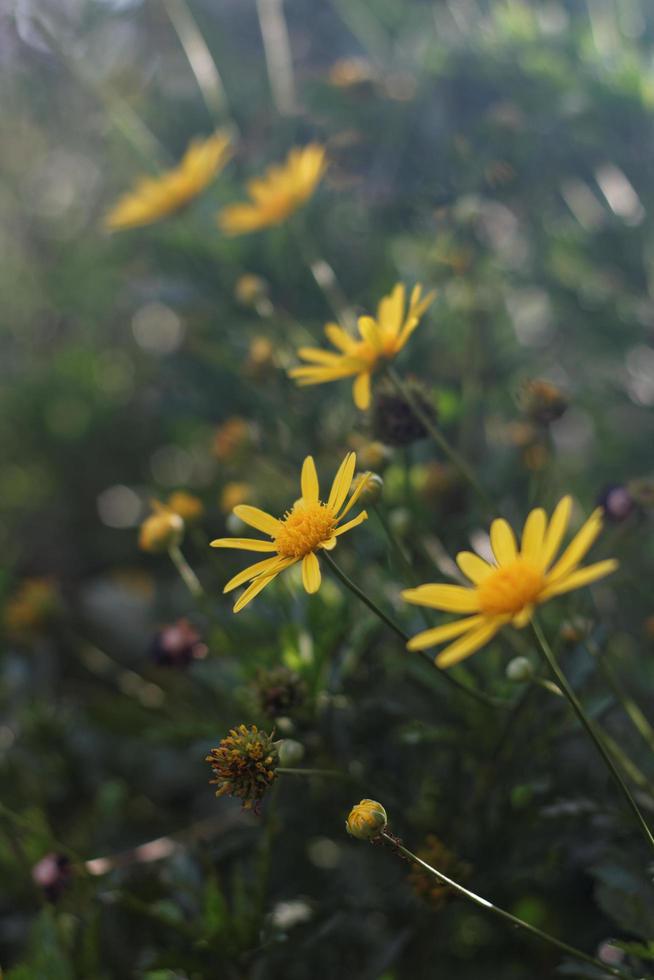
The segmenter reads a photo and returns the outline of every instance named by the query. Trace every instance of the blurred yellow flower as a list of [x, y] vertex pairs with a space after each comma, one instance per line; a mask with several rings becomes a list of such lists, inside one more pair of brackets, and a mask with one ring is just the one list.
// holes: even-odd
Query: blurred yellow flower
[[611, 558], [579, 569], [580, 563], [600, 533], [602, 526], [602, 509], [595, 510], [576, 535], [558, 560], [552, 565], [568, 526], [572, 504], [571, 498], [567, 495], [558, 503], [549, 522], [542, 507], [531, 510], [524, 525], [520, 551], [511, 527], [504, 519], [496, 519], [491, 525], [490, 540], [496, 564], [489, 564], [471, 551], [457, 554], [457, 565], [473, 585], [427, 584], [403, 591], [402, 595], [408, 602], [447, 612], [474, 614], [419, 633], [408, 642], [408, 650], [423, 650], [449, 640], [456, 640], [436, 656], [437, 667], [449, 667], [468, 657], [490, 641], [503, 626], [509, 623], [521, 629], [531, 620], [535, 607], [558, 595], [587, 585], [613, 572], [619, 564]]
[[198, 497], [187, 492], [187, 491], [180, 490], [172, 493], [168, 498], [167, 503], [167, 507], [182, 518], [186, 524], [192, 523], [201, 519], [204, 513], [204, 506], [202, 502]]
[[250, 583], [235, 604], [233, 612], [238, 612], [246, 605], [282, 571], [302, 560], [302, 577], [305, 590], [310, 594], [318, 591], [321, 583], [321, 572], [316, 552], [322, 549], [332, 550], [337, 543], [338, 536], [352, 529], [368, 517], [364, 510], [345, 524], [340, 523], [358, 500], [362, 488], [356, 488], [345, 505], [355, 471], [356, 455], [352, 452], [347, 454], [334, 479], [327, 502], [321, 502], [315, 464], [311, 455], [305, 458], [301, 475], [301, 496], [283, 518], [278, 519], [253, 506], [239, 505], [234, 508], [234, 514], [245, 523], [270, 536], [271, 540], [239, 538], [221, 538], [211, 542], [211, 547], [275, 553], [274, 556], [254, 564], [232, 578], [223, 589], [226, 593], [245, 583]]
[[179, 210], [202, 192], [227, 163], [231, 155], [230, 139], [226, 133], [218, 131], [206, 139], [196, 139], [191, 142], [178, 166], [156, 177], [144, 177], [138, 180], [132, 190], [121, 197], [105, 216], [104, 223], [108, 230], [113, 231], [148, 225]]
[[151, 505], [154, 512], [142, 522], [140, 529], [139, 538], [139, 546], [142, 550], [150, 552], [163, 552], [180, 543], [184, 533], [184, 521], [180, 515], [167, 506], [156, 500], [152, 500]]
[[253, 489], [249, 483], [233, 481], [225, 484], [220, 495], [219, 502], [220, 508], [223, 513], [228, 513], [234, 509], [238, 504], [245, 503], [253, 494]]
[[403, 349], [419, 322], [422, 315], [434, 299], [435, 293], [431, 292], [423, 298], [420, 285], [416, 285], [412, 291], [406, 311], [405, 285], [398, 283], [389, 295], [383, 297], [378, 306], [376, 319], [370, 316], [359, 317], [358, 324], [360, 339], [352, 337], [340, 326], [334, 323], [326, 324], [325, 331], [327, 337], [339, 352], [333, 352], [313, 347], [299, 348], [298, 355], [310, 364], [290, 369], [289, 376], [296, 379], [300, 386], [319, 384], [354, 376], [353, 396], [356, 407], [362, 410], [369, 408], [371, 397], [371, 376], [382, 360], [391, 360]]
[[247, 420], [239, 416], [231, 416], [215, 429], [213, 443], [213, 454], [222, 462], [232, 461], [252, 446], [254, 433], [252, 426]]
[[263, 177], [251, 180], [247, 186], [250, 202], [234, 204], [222, 210], [218, 217], [219, 226], [227, 235], [237, 235], [284, 223], [287, 217], [301, 207], [311, 196], [326, 170], [325, 148], [319, 144], [313, 143], [301, 148], [292, 148], [283, 164], [269, 167]]
[[30, 578], [23, 581], [14, 595], [8, 599], [4, 609], [4, 624], [9, 633], [16, 636], [28, 635], [40, 631], [55, 616], [59, 609], [59, 594], [55, 585], [51, 580], [44, 578]]

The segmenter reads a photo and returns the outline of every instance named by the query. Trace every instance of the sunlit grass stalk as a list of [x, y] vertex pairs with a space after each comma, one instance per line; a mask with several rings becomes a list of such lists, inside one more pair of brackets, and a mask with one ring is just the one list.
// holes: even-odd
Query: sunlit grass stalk
[[414, 414], [422, 424], [430, 436], [441, 450], [475, 491], [485, 507], [489, 512], [493, 512], [493, 505], [491, 499], [478, 480], [472, 468], [467, 462], [450, 443], [434, 422], [423, 409], [408, 387], [390, 364], [386, 364], [383, 369], [400, 396], [407, 402]]
[[187, 3], [183, 0], [164, 0], [164, 6], [189, 63], [210, 116], [218, 123], [228, 120], [232, 129], [237, 129], [231, 116], [227, 94], [215, 61]]
[[290, 40], [283, 8], [283, 0], [257, 0], [257, 11], [264, 48], [264, 52], [271, 92], [275, 105], [280, 115], [293, 115], [298, 109]]
[[535, 926], [521, 919], [478, 895], [442, 873], [428, 864], [412, 852], [390, 834], [382, 831], [381, 838], [395, 850], [411, 861], [417, 864], [444, 884], [448, 886], [458, 894], [513, 926], [526, 931], [571, 956], [601, 970], [604, 974], [629, 980], [633, 980], [632, 975], [616, 967], [611, 966], [554, 937]]
[[596, 654], [595, 658], [599, 664], [600, 670], [615, 696], [636, 729], [651, 751], [654, 752], [654, 730], [638, 705], [623, 687], [607, 656], [594, 649], [594, 644], [586, 643], [587, 647], [592, 654]]
[[[410, 638], [375, 602], [346, 575], [327, 552], [323, 551], [322, 556], [338, 579], [356, 596], [390, 629], [406, 644]], [[498, 699], [493, 698], [464, 684], [457, 680], [450, 674], [444, 671], [439, 671], [439, 673], [447, 683], [488, 707], [508, 707], [509, 705]], [[427, 651], [420, 651], [421, 655], [434, 667], [434, 661]]]
[[532, 626], [535, 637], [546, 662], [557, 685], [568, 700], [577, 717], [597, 748], [614, 780], [618, 785], [628, 806], [631, 810], [642, 833], [651, 848], [654, 849], [654, 838], [631, 792], [624, 781], [597, 727], [587, 715], [561, 669], [551, 648], [539, 624], [534, 620]]
[[197, 599], [205, 597], [205, 591], [197, 576], [187, 561], [178, 545], [174, 544], [168, 550], [169, 555], [179, 574], [193, 597]]
[[304, 261], [337, 321], [351, 333], [355, 332], [356, 324], [356, 317], [345, 293], [340, 284], [333, 268], [317, 251], [307, 231], [303, 216], [299, 215], [289, 223], [292, 232], [295, 237]]

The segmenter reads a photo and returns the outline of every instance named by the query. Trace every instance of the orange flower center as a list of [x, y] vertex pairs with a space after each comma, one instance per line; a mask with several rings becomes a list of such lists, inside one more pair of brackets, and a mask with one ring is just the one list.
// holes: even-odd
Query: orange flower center
[[280, 556], [298, 558], [302, 557], [316, 550], [319, 544], [330, 538], [336, 525], [336, 519], [332, 510], [324, 504], [318, 502], [314, 503], [300, 499], [294, 505], [291, 511], [286, 514], [282, 522], [282, 526], [275, 539], [276, 550]]
[[533, 603], [543, 589], [544, 579], [540, 570], [532, 563], [518, 556], [511, 564], [499, 568], [490, 574], [478, 587], [479, 602], [482, 613], [487, 615], [510, 614], [514, 615]]

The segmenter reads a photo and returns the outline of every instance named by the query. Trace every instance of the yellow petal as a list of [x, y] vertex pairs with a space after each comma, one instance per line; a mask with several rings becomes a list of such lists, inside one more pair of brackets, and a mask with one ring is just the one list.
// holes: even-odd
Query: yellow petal
[[448, 668], [468, 657], [474, 653], [489, 641], [499, 630], [504, 620], [494, 620], [472, 631], [459, 640], [447, 647], [435, 659], [436, 665], [441, 668]]
[[589, 565], [584, 568], [574, 571], [569, 575], [546, 587], [539, 597], [543, 601], [553, 596], [565, 593], [587, 585], [614, 572], [618, 567], [618, 562], [612, 558]]
[[244, 591], [234, 605], [233, 610], [236, 614], [240, 611], [274, 579], [278, 573], [276, 572], [270, 575], [263, 575], [256, 578]]
[[517, 552], [515, 537], [513, 532], [506, 520], [499, 518], [492, 522], [490, 533], [491, 544], [494, 555], [499, 565], [509, 564], [516, 558]]
[[301, 474], [301, 490], [303, 499], [307, 502], [313, 503], [317, 503], [319, 499], [319, 486], [315, 463], [312, 456], [307, 456], [304, 461]]
[[304, 556], [302, 563], [302, 578], [304, 587], [307, 593], [312, 594], [318, 592], [321, 582], [321, 575], [319, 561], [314, 553], [312, 552]]
[[272, 572], [272, 570], [279, 571], [289, 559], [283, 559], [278, 556], [274, 556], [263, 560], [248, 567], [229, 580], [222, 590], [225, 594], [229, 592], [246, 582], [257, 577], [262, 574]]
[[426, 584], [413, 589], [404, 590], [401, 595], [408, 602], [448, 612], [475, 612], [479, 610], [479, 600], [476, 590], [460, 586], [445, 584]]
[[343, 355], [332, 351], [326, 351], [319, 348], [307, 347], [298, 348], [298, 356], [304, 360], [318, 364], [328, 365], [332, 365], [341, 361]]
[[521, 548], [521, 555], [526, 559], [532, 561], [537, 561], [542, 551], [545, 531], [546, 529], [546, 516], [545, 511], [541, 508], [536, 508], [530, 512], [526, 520], [523, 530]]
[[368, 515], [366, 511], [363, 511], [351, 520], [342, 525], [338, 526], [333, 534], [335, 538], [357, 526], [367, 519]]
[[547, 568], [558, 551], [568, 526], [572, 505], [572, 500], [571, 496], [565, 496], [558, 503], [553, 513], [545, 535], [541, 557], [542, 567]]
[[357, 319], [359, 332], [362, 338], [370, 347], [372, 351], [377, 351], [379, 348], [380, 333], [378, 324], [371, 316], [362, 316]]
[[469, 580], [475, 584], [479, 584], [493, 572], [494, 568], [477, 555], [471, 552], [460, 552], [456, 558], [456, 562], [463, 573]]
[[401, 283], [397, 283], [389, 295], [383, 297], [378, 304], [378, 314], [377, 319], [380, 327], [386, 333], [394, 335], [398, 334], [402, 324], [405, 302], [405, 286]]
[[276, 549], [274, 542], [263, 541], [254, 539], [236, 538], [220, 538], [210, 542], [210, 547], [221, 548], [231, 548], [249, 551], [268, 552], [274, 552]]
[[483, 616], [473, 616], [426, 630], [412, 637], [407, 644], [407, 650], [423, 650], [456, 637], [477, 627], [485, 621]]
[[266, 512], [250, 505], [241, 504], [234, 507], [233, 513], [241, 520], [252, 527], [274, 537], [278, 534], [281, 527], [281, 522]]
[[333, 323], [329, 323], [325, 325], [325, 334], [333, 345], [338, 348], [341, 352], [346, 353], [350, 352], [355, 345], [355, 341], [337, 324]]
[[512, 625], [517, 629], [522, 629], [530, 622], [533, 615], [534, 609], [533, 603], [524, 607], [520, 612], [515, 615], [511, 621]]
[[350, 511], [366, 488], [366, 480], [361, 480], [355, 488], [346, 504], [337, 519], [340, 522], [346, 514]]
[[371, 377], [369, 372], [361, 372], [356, 378], [353, 385], [353, 399], [356, 406], [359, 410], [363, 411], [369, 408], [371, 396]]
[[351, 485], [356, 465], [356, 453], [350, 452], [346, 456], [339, 468], [333, 481], [327, 505], [334, 513], [338, 513], [342, 505], [345, 500]]
[[548, 573], [548, 581], [561, 578], [569, 572], [573, 571], [586, 554], [598, 536], [602, 528], [602, 508], [597, 508], [585, 523], [573, 539], [560, 558]]

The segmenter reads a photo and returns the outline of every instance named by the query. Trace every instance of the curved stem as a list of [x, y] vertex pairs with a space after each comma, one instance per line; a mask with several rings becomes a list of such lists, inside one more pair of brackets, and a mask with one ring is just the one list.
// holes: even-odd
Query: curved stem
[[420, 866], [459, 894], [475, 904], [491, 912], [496, 916], [528, 932], [571, 956], [590, 964], [611, 976], [633, 980], [631, 975], [615, 967], [609, 965], [575, 948], [517, 917], [476, 894], [440, 872], [415, 855], [402, 844], [385, 832], [380, 836], [395, 849], [407, 858]]
[[618, 785], [642, 832], [650, 847], [654, 850], [654, 838], [635, 800], [620, 773], [596, 726], [586, 714], [579, 700], [572, 689], [557, 662], [554, 654], [537, 622], [532, 620], [533, 632], [556, 683], [566, 697], [582, 725], [594, 743], [612, 776]]
[[172, 545], [169, 549], [169, 554], [172, 561], [185, 584], [194, 598], [201, 598], [205, 596], [204, 589], [195, 573], [184, 556], [178, 545]]
[[[349, 578], [336, 563], [327, 551], [323, 551], [322, 555], [336, 576], [351, 592], [355, 595], [406, 644], [410, 638], [398, 625], [379, 608], [374, 601]], [[458, 690], [474, 698], [479, 702], [488, 707], [510, 707], [510, 705], [467, 686], [454, 678], [447, 671], [438, 671], [446, 682], [453, 686]], [[434, 661], [426, 651], [419, 651], [422, 656], [434, 667]]]
[[384, 370], [397, 391], [406, 402], [434, 441], [475, 491], [486, 509], [493, 512], [493, 505], [491, 499], [479, 482], [473, 470], [467, 462], [449, 442], [433, 421], [425, 412], [417, 400], [391, 365], [386, 363]]
[[276, 772], [281, 774], [303, 776], [316, 776], [334, 778], [350, 781], [353, 777], [346, 773], [335, 770], [331, 770], [316, 768], [277, 767]]

